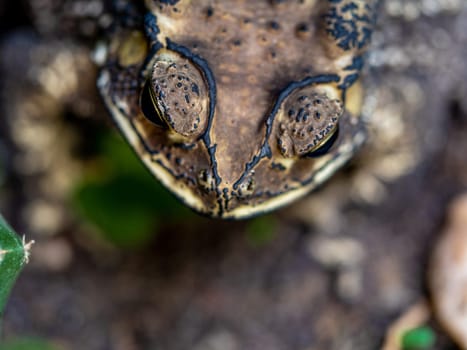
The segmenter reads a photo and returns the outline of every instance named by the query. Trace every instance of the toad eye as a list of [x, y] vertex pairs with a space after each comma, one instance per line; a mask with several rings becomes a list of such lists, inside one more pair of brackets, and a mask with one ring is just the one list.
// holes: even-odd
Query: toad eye
[[288, 158], [297, 156], [306, 157], [317, 157], [323, 155], [328, 152], [338, 137], [338, 125], [339, 119], [343, 112], [342, 104], [339, 100], [330, 98], [326, 92], [318, 90], [315, 86], [309, 86], [295, 91], [289, 95], [284, 103], [280, 120], [278, 139], [278, 146], [283, 156]]
[[169, 51], [163, 51], [158, 57], [153, 66], [151, 77], [146, 82], [140, 95], [140, 107], [145, 117], [155, 125], [166, 128], [172, 133], [184, 139], [192, 141], [200, 137], [205, 131], [208, 120], [208, 95], [205, 81], [200, 71], [193, 63], [177, 54]]
[[322, 156], [327, 153], [334, 144], [338, 138], [339, 132], [339, 127], [337, 126], [332, 133], [330, 137], [323, 142], [316, 148], [305, 154], [304, 156], [308, 158], [313, 158]]
[[140, 100], [140, 107], [145, 117], [154, 124], [162, 128], [167, 128], [167, 124], [161, 115], [156, 102], [154, 99], [152, 90], [150, 85], [150, 81], [146, 81], [146, 82], [141, 93]]

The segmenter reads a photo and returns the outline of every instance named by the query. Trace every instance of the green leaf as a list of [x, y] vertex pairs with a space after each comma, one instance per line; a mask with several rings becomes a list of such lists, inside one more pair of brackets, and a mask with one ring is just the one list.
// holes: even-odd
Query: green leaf
[[126, 143], [114, 134], [106, 133], [98, 140], [99, 148], [99, 155], [87, 170], [86, 175], [76, 186], [72, 194], [72, 199], [74, 206], [82, 217], [96, 227], [105, 239], [118, 246], [125, 248], [138, 248], [144, 246], [154, 235], [162, 224], [178, 221], [182, 219], [189, 219], [193, 216], [189, 210], [178, 202], [149, 172]]
[[156, 210], [147, 205], [148, 197], [150, 193], [139, 186], [137, 180], [130, 176], [120, 175], [101, 183], [97, 182], [85, 182], [77, 190], [75, 194], [75, 202], [81, 214], [98, 227], [106, 239], [117, 245], [127, 247], [137, 247], [143, 245], [150, 237], [157, 227], [157, 223]]
[[51, 345], [47, 342], [41, 339], [31, 338], [21, 338], [19, 339], [11, 340], [0, 345], [0, 350], [52, 350], [57, 349]]
[[263, 245], [269, 242], [274, 238], [276, 231], [276, 220], [271, 216], [263, 216], [254, 218], [249, 221], [246, 228], [247, 236], [249, 243], [254, 246], [258, 246]]
[[25, 263], [27, 259], [27, 253], [23, 244], [23, 243], [19, 237], [6, 222], [0, 214], [0, 320], [3, 313], [4, 308], [12, 287], [22, 267]]
[[403, 350], [423, 350], [430, 349], [434, 345], [435, 341], [435, 336], [433, 331], [431, 328], [424, 326], [425, 327], [420, 327], [412, 329], [404, 333], [402, 337], [402, 346]]

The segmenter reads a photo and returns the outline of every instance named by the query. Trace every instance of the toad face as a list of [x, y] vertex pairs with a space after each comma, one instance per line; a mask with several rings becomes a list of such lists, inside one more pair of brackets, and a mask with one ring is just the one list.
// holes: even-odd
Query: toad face
[[98, 84], [105, 102], [122, 133], [151, 172], [170, 190], [185, 203], [197, 211], [214, 217], [241, 218], [271, 210], [302, 196], [323, 182], [352, 157], [366, 137], [360, 116], [361, 90], [358, 79], [363, 62], [362, 56], [369, 41], [374, 20], [375, 2], [340, 0], [241, 1], [185, 0], [160, 1], [148, 0], [146, 4], [147, 13], [116, 24], [113, 30], [105, 64], [102, 69]]

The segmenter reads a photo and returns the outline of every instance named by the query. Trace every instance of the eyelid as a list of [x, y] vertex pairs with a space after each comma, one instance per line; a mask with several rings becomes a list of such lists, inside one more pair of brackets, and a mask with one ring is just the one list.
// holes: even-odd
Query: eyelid
[[183, 57], [175, 52], [164, 50], [155, 61], [149, 80], [151, 97], [154, 104], [160, 113], [161, 118], [165, 121], [171, 130], [184, 138], [195, 139], [201, 136], [204, 132], [207, 126], [209, 117], [209, 95], [207, 91], [207, 85], [199, 68], [188, 59]]
[[[317, 85], [310, 85], [298, 88], [289, 95], [284, 101], [276, 119], [278, 123], [278, 146], [280, 151], [284, 157], [289, 158], [320, 154], [329, 149], [325, 147], [330, 140], [334, 142], [339, 120], [343, 112], [344, 108], [340, 99], [336, 98], [335, 92], [328, 87], [324, 87]], [[313, 153], [320, 149], [322, 150], [317, 153]]]
[[177, 52], [162, 48], [151, 63], [152, 67], [150, 75], [143, 87], [140, 94], [140, 107], [144, 116], [156, 126], [166, 129], [168, 138], [177, 143], [193, 142], [203, 135], [208, 126], [210, 107], [210, 96], [207, 83], [202, 72], [196, 63]]

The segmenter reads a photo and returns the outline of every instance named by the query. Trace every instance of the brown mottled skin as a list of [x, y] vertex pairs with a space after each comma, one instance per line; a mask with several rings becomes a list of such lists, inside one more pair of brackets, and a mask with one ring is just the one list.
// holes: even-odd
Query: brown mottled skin
[[357, 78], [373, 21], [374, 1], [327, 0], [279, 1], [182, 1], [146, 1], [147, 12], [140, 26], [117, 25], [112, 33], [106, 62], [102, 70], [99, 86], [105, 101], [122, 132], [154, 175], [187, 204], [200, 212], [216, 217], [245, 217], [273, 209], [303, 195], [321, 183], [352, 156], [364, 138], [359, 113], [361, 94]]

